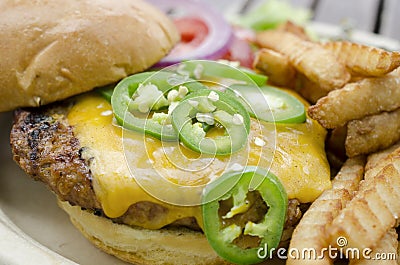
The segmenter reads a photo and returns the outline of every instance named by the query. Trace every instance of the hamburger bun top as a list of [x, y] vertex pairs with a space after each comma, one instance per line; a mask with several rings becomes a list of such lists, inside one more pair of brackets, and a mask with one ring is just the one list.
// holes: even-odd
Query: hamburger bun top
[[179, 39], [179, 35], [171, 20], [155, 8], [141, 0], [102, 0], [98, 1], [82, 0], [61, 1], [51, 0], [17, 1], [9, 0], [0, 3], [0, 111], [7, 111], [20, 107], [37, 106], [64, 99], [73, 95], [88, 91], [94, 88], [115, 82], [130, 74], [141, 71], [151, 66], [165, 56]]

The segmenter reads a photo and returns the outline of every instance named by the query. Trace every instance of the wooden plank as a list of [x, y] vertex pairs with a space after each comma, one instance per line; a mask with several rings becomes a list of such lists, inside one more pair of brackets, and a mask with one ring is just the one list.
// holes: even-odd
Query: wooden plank
[[356, 29], [358, 29], [372, 32], [375, 26], [378, 8], [379, 4], [379, 0], [348, 0], [344, 1], [332, 0], [319, 0], [317, 7], [315, 11], [315, 21], [329, 23], [338, 25], [348, 23]]
[[400, 16], [400, 1], [398, 0], [386, 0], [384, 6], [382, 17], [381, 29], [380, 32], [381, 34], [395, 39], [400, 40], [400, 31], [399, 24]]

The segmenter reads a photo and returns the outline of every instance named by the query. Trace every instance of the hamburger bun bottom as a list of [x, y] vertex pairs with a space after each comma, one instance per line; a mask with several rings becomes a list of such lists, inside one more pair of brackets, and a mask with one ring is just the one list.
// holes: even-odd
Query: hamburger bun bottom
[[108, 219], [94, 215], [91, 211], [83, 210], [78, 206], [72, 206], [67, 202], [63, 202], [59, 200], [58, 204], [69, 216], [74, 226], [90, 241], [97, 247], [105, 252], [114, 256], [120, 259], [134, 264], [143, 265], [189, 264], [196, 265], [230, 264], [219, 257], [212, 249], [203, 233], [183, 228], [165, 228], [157, 230], [152, 230], [115, 223]]

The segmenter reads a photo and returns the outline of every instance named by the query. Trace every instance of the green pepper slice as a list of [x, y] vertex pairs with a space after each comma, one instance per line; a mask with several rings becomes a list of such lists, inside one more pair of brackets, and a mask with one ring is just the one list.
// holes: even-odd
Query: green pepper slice
[[[173, 73], [165, 72], [143, 72], [125, 78], [119, 82], [115, 88], [111, 97], [111, 103], [115, 117], [119, 124], [127, 129], [141, 132], [165, 141], [174, 141], [178, 140], [178, 135], [171, 124], [164, 124], [161, 120], [160, 115], [163, 119], [167, 114], [161, 111], [157, 113], [153, 112], [156, 110], [162, 110], [170, 105], [166, 96], [167, 92], [174, 90], [178, 91], [183, 86], [186, 88], [188, 93], [202, 89], [206, 89], [206, 87], [197, 81], [182, 78], [182, 77]], [[143, 93], [134, 98], [141, 86], [152, 86], [143, 88]]]
[[[198, 90], [185, 97], [172, 112], [172, 125], [179, 135], [180, 140], [188, 147], [193, 150], [201, 153], [215, 155], [228, 155], [241, 149], [246, 144], [250, 127], [250, 117], [247, 111], [239, 101], [232, 97], [221, 92], [212, 90]], [[220, 125], [225, 129], [225, 134], [214, 137], [206, 137], [206, 132], [202, 127], [203, 122], [216, 127]]]
[[[229, 94], [235, 94], [247, 109], [252, 117], [269, 122], [282, 123], [302, 123], [306, 121], [306, 113], [304, 104], [295, 97], [280, 89], [269, 86], [262, 86], [258, 88], [254, 86], [240, 85], [232, 85], [227, 91], [232, 92]], [[268, 103], [268, 106], [265, 104]]]
[[109, 85], [96, 89], [97, 94], [98, 93], [105, 99], [109, 102], [111, 103], [111, 98], [114, 90], [115, 84], [111, 85]]
[[[204, 191], [202, 199], [203, 203], [202, 210], [205, 234], [209, 243], [216, 252], [223, 258], [230, 262], [237, 264], [255, 264], [261, 262], [268, 257], [269, 249], [277, 247], [280, 241], [286, 217], [288, 198], [285, 190], [278, 178], [270, 172], [258, 167], [246, 167], [241, 171], [235, 171], [226, 173], [216, 180], [207, 185]], [[263, 255], [259, 255], [261, 251]]]
[[259, 74], [247, 68], [239, 66], [235, 67], [228, 64], [216, 61], [198, 60], [192, 60], [190, 61], [185, 61], [180, 64], [178, 72], [184, 74], [188, 74], [191, 78], [199, 80], [211, 80], [217, 78], [236, 80], [236, 83], [241, 84], [255, 85], [260, 86], [265, 85], [268, 78], [265, 75]]

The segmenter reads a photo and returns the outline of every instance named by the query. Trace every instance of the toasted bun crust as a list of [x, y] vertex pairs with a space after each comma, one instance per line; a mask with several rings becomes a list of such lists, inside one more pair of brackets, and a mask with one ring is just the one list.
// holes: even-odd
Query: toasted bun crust
[[83, 0], [58, 1], [54, 0], [43, 0], [23, 1], [8, 0], [0, 2], [0, 111], [5, 111], [24, 106], [36, 106], [46, 104], [114, 82], [130, 74], [146, 69], [165, 56], [179, 39], [179, 35], [173, 23], [162, 13], [142, 0], [103, 0], [99, 1]]
[[66, 211], [74, 225], [80, 230], [83, 235], [99, 248], [105, 252], [128, 262], [139, 265], [164, 265], [168, 264], [193, 265], [218, 265], [231, 264], [221, 259], [212, 249], [202, 233], [182, 228], [170, 229], [152, 230], [129, 226], [115, 223], [105, 218], [97, 216], [87, 211], [83, 211], [79, 206], [72, 206], [67, 202], [58, 201], [59, 206]]

